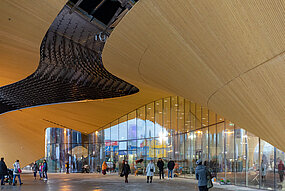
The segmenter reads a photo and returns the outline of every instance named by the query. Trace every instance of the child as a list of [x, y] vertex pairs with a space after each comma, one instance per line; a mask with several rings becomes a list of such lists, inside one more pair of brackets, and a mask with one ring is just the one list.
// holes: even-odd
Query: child
[[39, 165], [39, 169], [40, 181], [42, 178], [42, 170], [43, 166], [41, 162]]

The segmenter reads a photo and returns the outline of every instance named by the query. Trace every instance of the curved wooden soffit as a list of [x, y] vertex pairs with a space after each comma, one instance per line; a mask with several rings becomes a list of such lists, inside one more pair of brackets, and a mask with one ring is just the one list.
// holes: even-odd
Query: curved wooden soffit
[[255, 0], [251, 1], [227, 0], [207, 0], [203, 1], [181, 0], [142, 0], [129, 12], [114, 30], [106, 44], [103, 53], [104, 66], [113, 74], [133, 84], [142, 91], [144, 84], [184, 97], [208, 107], [215, 112], [228, 119], [272, 144], [281, 150], [285, 150], [285, 85], [285, 53], [285, 1]]
[[[4, 86], [0, 88], [0, 113], [12, 110], [16, 111], [0, 114], [0, 156], [4, 156], [6, 161], [10, 166], [16, 159], [20, 160], [22, 166], [30, 163], [34, 160], [44, 157], [44, 129], [50, 127], [64, 127], [87, 133], [94, 132], [106, 124], [143, 105], [152, 101], [169, 95], [162, 91], [156, 91], [152, 88], [146, 86], [143, 91], [133, 94], [139, 90], [127, 82], [116, 77], [106, 71], [102, 64], [101, 58], [97, 51], [103, 49], [103, 43], [95, 42], [93, 34], [98, 32], [98, 28], [76, 12], [70, 13], [65, 0], [59, 1], [48, 0], [36, 1], [2, 0], [0, 4], [1, 27], [0, 32], [1, 37], [0, 48], [0, 67], [1, 71], [0, 84]], [[27, 107], [64, 102], [77, 101], [84, 100], [80, 102], [68, 103], [29, 108]], [[94, 101], [89, 99], [98, 99]]]

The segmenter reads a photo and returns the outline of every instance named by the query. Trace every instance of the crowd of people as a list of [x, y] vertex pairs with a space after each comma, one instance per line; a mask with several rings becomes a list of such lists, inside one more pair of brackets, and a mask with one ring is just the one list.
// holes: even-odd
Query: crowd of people
[[[19, 184], [21, 186], [23, 184], [21, 179], [21, 175], [22, 171], [20, 165], [19, 160], [16, 160], [14, 164], [13, 165], [13, 169], [8, 169], [6, 163], [4, 162], [4, 158], [1, 158], [0, 165], [0, 171], [1, 185], [5, 185], [5, 182], [10, 183], [8, 184], [13, 184], [13, 186], [16, 186], [17, 181], [16, 178], [18, 178]], [[47, 175], [48, 168], [46, 160], [44, 160], [43, 163], [36, 164], [38, 163], [34, 162], [32, 166], [32, 170], [34, 175], [34, 179], [38, 178], [37, 177], [37, 172], [39, 172], [40, 179], [47, 180], [48, 176]], [[6, 176], [7, 181], [5, 181], [5, 178]]]
[[[120, 175], [121, 177], [125, 177], [125, 183], [128, 183], [128, 176], [131, 172], [130, 166], [126, 160], [123, 160], [119, 167], [120, 171]], [[154, 163], [153, 160], [150, 160], [146, 168], [147, 183], [152, 183], [155, 170], [155, 168], [156, 168]], [[159, 171], [159, 175], [160, 179], [164, 179], [164, 165], [165, 167], [163, 160], [160, 158], [159, 157], [157, 164], [158, 169]], [[171, 158], [167, 165], [168, 171], [168, 179], [172, 179], [173, 177], [173, 172], [175, 165], [175, 163]], [[102, 174], [105, 175], [106, 175], [106, 171], [108, 167], [105, 161], [102, 164]], [[142, 163], [142, 159], [138, 161]]]
[[39, 177], [41, 177], [38, 179], [42, 180], [42, 179], [46, 181], [48, 178], [47, 174], [48, 168], [48, 166], [46, 160], [44, 160], [43, 163], [36, 164], [38, 163], [36, 162], [34, 162], [32, 166], [32, 169], [34, 176], [35, 181], [37, 177], [37, 172], [39, 173]]
[[[5, 181], [5, 176], [12, 178], [12, 182], [9, 183], [12, 183], [14, 187], [16, 184], [16, 178], [18, 178], [19, 184], [20, 185], [24, 184], [22, 183], [20, 175], [22, 171], [20, 167], [19, 160], [18, 161], [17, 159], [13, 165], [13, 170], [11, 171], [8, 169], [6, 164], [3, 157], [2, 159], [1, 157], [0, 166], [0, 173], [1, 181], [1, 185], [5, 185], [4, 179]], [[12, 174], [8, 173], [11, 172], [12, 172]]]
[[[206, 161], [202, 165], [202, 160], [200, 159], [196, 161], [195, 175], [198, 182], [198, 186], [200, 191], [206, 191], [213, 186], [211, 180], [211, 174], [207, 166], [208, 166]], [[0, 165], [0, 171], [1, 185], [5, 185], [5, 177], [11, 177], [11, 183], [14, 187], [17, 182], [16, 180], [18, 177], [19, 185], [22, 185], [21, 174], [22, 173], [19, 161], [17, 159], [13, 165], [13, 169], [8, 169], [4, 161], [4, 158], [1, 158]], [[157, 162], [156, 167], [155, 165], [153, 160], [150, 160], [145, 170], [147, 180], [147, 183], [152, 183], [155, 170], [157, 165], [159, 179], [164, 179], [165, 177], [164, 173], [165, 169], [165, 163], [160, 157]], [[41, 163], [34, 162], [32, 165], [32, 169], [35, 181], [37, 178], [37, 173], [39, 173], [39, 179], [47, 180], [48, 178], [47, 172], [48, 168], [47, 161], [45, 160]], [[120, 171], [120, 176], [125, 178], [125, 183], [128, 183], [128, 177], [131, 172], [130, 166], [126, 160], [123, 160], [119, 167]], [[170, 158], [167, 164], [168, 179], [173, 179], [173, 171], [175, 167], [175, 162]], [[280, 181], [282, 183], [284, 179], [284, 174], [285, 168], [284, 164], [282, 160], [280, 160], [278, 166], [277, 164]], [[261, 166], [261, 173], [262, 181], [265, 181], [266, 173], [266, 169], [267, 169], [265, 164], [262, 159]], [[102, 165], [102, 174], [105, 175], [108, 167], [107, 163], [104, 161]], [[69, 172], [69, 163], [67, 162], [65, 166], [67, 175]], [[143, 159], [138, 160], [138, 162], [142, 163]]]
[[[208, 191], [209, 188], [213, 187], [213, 185], [211, 179], [212, 178], [206, 162], [203, 165], [201, 159], [198, 159], [196, 163], [197, 166], [195, 170], [196, 180], [197, 178], [198, 182], [199, 191]], [[159, 158], [155, 167], [153, 160], [150, 160], [147, 166], [145, 171], [146, 173], [147, 183], [151, 183], [153, 182], [153, 178], [155, 171], [157, 165], [159, 175], [159, 179], [164, 179], [164, 170], [165, 166], [164, 161], [160, 158]], [[120, 176], [125, 178], [125, 183], [128, 183], [128, 177], [131, 172], [130, 165], [129, 165], [127, 160], [123, 160], [120, 166]], [[168, 174], [168, 179], [172, 179], [173, 177], [173, 171], [175, 167], [175, 162], [171, 159], [170, 159], [167, 164]], [[106, 176], [107, 163], [104, 161], [102, 165], [102, 174]], [[140, 159], [139, 162], [142, 162], [142, 159]]]

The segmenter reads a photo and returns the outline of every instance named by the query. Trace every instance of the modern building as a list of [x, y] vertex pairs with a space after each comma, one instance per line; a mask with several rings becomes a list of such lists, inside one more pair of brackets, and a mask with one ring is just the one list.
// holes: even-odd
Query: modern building
[[[196, 160], [200, 158], [207, 162], [218, 181], [225, 180], [237, 185], [266, 189], [285, 189], [279, 179], [278, 164], [285, 159], [285, 145], [284, 116], [285, 112], [284, 63], [285, 40], [284, 33], [285, 14], [283, 10], [285, 1], [243, 1], [211, 0], [199, 1], [179, 0], [173, 1], [155, 0], [52, 0], [30, 1], [2, 0], [0, 4], [1, 24], [0, 37], [0, 155], [5, 157], [9, 166], [18, 158], [24, 166], [36, 160], [46, 157], [53, 172], [60, 172], [65, 169], [64, 164], [68, 161], [73, 172], [80, 172], [83, 165], [89, 165], [91, 173], [99, 170], [103, 161], [107, 161], [109, 168], [113, 171], [118, 171], [120, 161], [128, 158], [133, 172], [143, 173], [147, 161], [162, 158], [167, 162], [172, 158], [176, 162], [175, 175], [179, 177], [193, 178]], [[144, 159], [142, 163], [135, 163], [140, 159]]]

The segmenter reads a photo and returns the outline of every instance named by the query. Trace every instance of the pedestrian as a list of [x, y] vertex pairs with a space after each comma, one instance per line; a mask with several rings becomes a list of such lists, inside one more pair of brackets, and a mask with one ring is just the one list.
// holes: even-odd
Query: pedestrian
[[0, 165], [0, 173], [1, 181], [1, 185], [5, 185], [4, 181], [4, 177], [7, 173], [7, 167], [4, 161], [4, 158], [1, 158]]
[[208, 191], [207, 184], [208, 181], [207, 176], [207, 170], [206, 166], [202, 165], [202, 160], [200, 159], [198, 160], [197, 160], [196, 164], [197, 166], [195, 170], [196, 180], [197, 178], [198, 182], [199, 191]]
[[281, 159], [278, 165], [278, 171], [281, 184], [282, 183], [284, 179], [284, 171], [285, 169], [284, 164], [282, 160]]
[[173, 178], [173, 170], [175, 165], [174, 161], [170, 158], [170, 162], [169, 160], [167, 167], [168, 167], [168, 180], [170, 175], [171, 179]]
[[157, 163], [157, 166], [159, 170], [159, 174], [160, 180], [161, 178], [164, 179], [164, 163], [162, 159], [160, 157]]
[[40, 181], [43, 177], [42, 169], [43, 167], [42, 163], [39, 163], [39, 171]]
[[36, 177], [38, 169], [38, 165], [37, 165], [36, 161], [35, 161], [32, 166], [32, 170], [34, 174], [34, 178], [36, 181]]
[[121, 176], [124, 176], [125, 178], [125, 183], [128, 183], [128, 175], [129, 175], [131, 170], [130, 169], [130, 165], [129, 167], [128, 161], [123, 161], [126, 162], [122, 165], [122, 169]]
[[15, 160], [17, 161], [13, 164], [14, 169], [13, 174], [13, 186], [15, 186], [15, 181], [16, 177], [18, 177], [20, 185], [24, 184], [21, 182], [20, 173], [22, 172], [20, 167], [19, 160]]
[[146, 169], [147, 177], [147, 183], [149, 183], [149, 179], [150, 179], [150, 183], [152, 183], [152, 181], [154, 174], [155, 170], [155, 166], [153, 162], [153, 160], [150, 160], [149, 164], [148, 164]]
[[69, 174], [69, 162], [67, 161], [65, 165], [66, 167], [66, 174]]
[[48, 168], [47, 162], [48, 161], [44, 160], [43, 165], [42, 172], [43, 170], [43, 176], [44, 180], [47, 180], [48, 178], [47, 174]]
[[104, 161], [102, 165], [102, 174], [105, 175], [106, 175], [107, 165], [105, 161]]
[[266, 172], [267, 168], [266, 170], [266, 165], [264, 161], [265, 160], [262, 160], [261, 165], [261, 172], [262, 182], [266, 182]]

